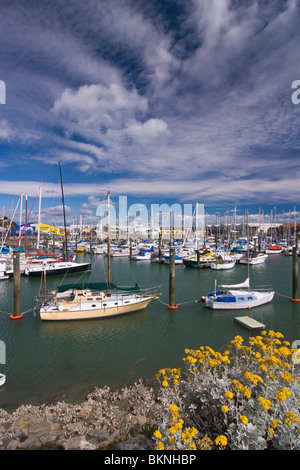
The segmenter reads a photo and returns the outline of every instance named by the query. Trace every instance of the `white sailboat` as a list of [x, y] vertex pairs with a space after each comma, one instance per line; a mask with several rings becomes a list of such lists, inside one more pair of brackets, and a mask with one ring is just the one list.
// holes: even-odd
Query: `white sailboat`
[[214, 309], [247, 309], [259, 306], [272, 301], [274, 296], [275, 292], [271, 290], [254, 290], [250, 289], [250, 281], [248, 277], [245, 282], [233, 285], [221, 285], [219, 291], [216, 287], [214, 292], [209, 293], [201, 299], [205, 302], [206, 307]]
[[[52, 292], [51, 300], [43, 303], [39, 310], [41, 320], [77, 320], [103, 318], [119, 315], [143, 309], [152, 301], [158, 298], [160, 295], [157, 288], [142, 291], [136, 286], [129, 288], [118, 288], [110, 283], [110, 236], [108, 227], [107, 257], [108, 265], [108, 276], [105, 290], [94, 285], [83, 285], [80, 287], [72, 286], [64, 292]], [[109, 219], [109, 191], [108, 193], [108, 221]], [[93, 288], [98, 287], [98, 289]]]
[[[219, 290], [217, 287], [217, 280], [215, 283], [215, 290], [202, 298], [206, 307], [214, 309], [226, 309], [230, 310], [243, 309], [247, 309], [259, 306], [271, 302], [275, 294], [274, 290], [261, 289], [250, 289], [249, 264], [249, 248], [248, 251], [247, 257], [248, 271], [248, 278], [242, 283], [231, 285], [221, 285]], [[248, 228], [249, 224], [247, 224]], [[249, 234], [248, 239], [249, 241]]]

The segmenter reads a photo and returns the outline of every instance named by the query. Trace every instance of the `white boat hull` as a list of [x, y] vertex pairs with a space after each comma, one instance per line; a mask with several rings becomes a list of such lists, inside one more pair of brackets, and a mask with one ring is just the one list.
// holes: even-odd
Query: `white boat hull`
[[211, 269], [220, 270], [224, 270], [231, 269], [235, 266], [236, 260], [231, 261], [233, 262], [224, 262], [218, 263], [220, 262], [214, 262], [210, 264]]
[[6, 376], [4, 374], [0, 374], [0, 386], [4, 385], [6, 381]]
[[221, 301], [219, 296], [219, 300], [217, 300], [217, 296], [207, 296], [204, 298], [206, 307], [214, 309], [225, 310], [223, 309], [237, 310], [244, 309], [248, 309], [262, 305], [268, 303], [272, 301], [275, 293], [274, 291], [267, 292], [253, 291], [244, 291], [235, 292], [231, 291], [230, 294], [237, 295], [240, 299], [243, 295], [244, 300], [232, 301]]
[[[255, 265], [264, 263], [266, 259], [269, 256], [266, 254], [264, 255], [260, 255], [256, 257], [249, 258], [249, 265]], [[241, 264], [248, 264], [248, 262], [247, 258], [241, 258], [239, 262]]]
[[138, 261], [147, 261], [151, 260], [151, 254], [147, 255], [137, 255], [132, 257], [133, 260]]
[[58, 262], [56, 263], [52, 263], [48, 265], [41, 264], [37, 266], [30, 266], [24, 269], [24, 274], [28, 276], [38, 276], [42, 274], [46, 273], [46, 275], [50, 275], [70, 273], [85, 271], [91, 269], [91, 263], [64, 262]]

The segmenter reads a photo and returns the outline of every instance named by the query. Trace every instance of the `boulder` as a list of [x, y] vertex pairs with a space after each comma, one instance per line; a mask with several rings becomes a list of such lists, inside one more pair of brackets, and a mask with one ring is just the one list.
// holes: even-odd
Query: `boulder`
[[112, 450], [155, 450], [155, 443], [153, 439], [144, 435], [139, 434], [128, 440], [117, 444], [114, 446]]
[[84, 436], [77, 436], [67, 440], [64, 444], [64, 449], [67, 450], [95, 450], [96, 446], [86, 440]]

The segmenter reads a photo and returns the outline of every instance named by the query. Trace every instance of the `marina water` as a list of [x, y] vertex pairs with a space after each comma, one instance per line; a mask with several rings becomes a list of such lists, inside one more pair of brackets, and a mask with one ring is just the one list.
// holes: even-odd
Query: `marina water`
[[[5, 345], [5, 364], [0, 364], [0, 372], [6, 374], [6, 384], [0, 388], [0, 408], [11, 410], [23, 404], [35, 405], [63, 400], [78, 403], [85, 399], [87, 393], [95, 387], [109, 386], [114, 389], [129, 386], [140, 379], [155, 381], [155, 374], [163, 367], [183, 367], [184, 348], [194, 349], [207, 345], [221, 352], [236, 334], [246, 339], [259, 333], [248, 330], [234, 321], [235, 316], [248, 315], [266, 325], [266, 330], [280, 331], [290, 343], [300, 339], [300, 303], [289, 300], [292, 295], [293, 257], [280, 254], [269, 256], [264, 264], [249, 267], [251, 288], [272, 287], [276, 293], [271, 303], [246, 311], [217, 311], [206, 308], [200, 301], [201, 297], [214, 289], [215, 282], [229, 284], [243, 282], [247, 276], [247, 266], [238, 264], [233, 269], [221, 271], [189, 268], [176, 264], [175, 281], [175, 298], [180, 307], [176, 310], [168, 310], [169, 290], [169, 266], [147, 261], [131, 261], [126, 258], [111, 258], [112, 282], [121, 285], [132, 285], [136, 282], [143, 288], [160, 285], [162, 294], [160, 299], [150, 303], [146, 310], [111, 318], [81, 321], [42, 322], [33, 311], [35, 297], [44, 290], [43, 281], [39, 278], [21, 276], [21, 311], [25, 312], [22, 320], [11, 320], [9, 316], [13, 311], [13, 279], [0, 281], [0, 339]], [[102, 281], [106, 278], [106, 258], [100, 255], [78, 254], [76, 260], [92, 260], [92, 271], [82, 277], [77, 274], [65, 276], [48, 276], [47, 289], [56, 289], [59, 284], [85, 280]]]

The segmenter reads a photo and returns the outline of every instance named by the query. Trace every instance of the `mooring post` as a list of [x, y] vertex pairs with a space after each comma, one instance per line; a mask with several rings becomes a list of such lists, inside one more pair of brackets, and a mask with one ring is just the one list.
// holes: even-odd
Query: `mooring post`
[[293, 250], [293, 297], [289, 299], [291, 300], [294, 301], [300, 301], [300, 299], [298, 299], [298, 241], [296, 237], [295, 247], [294, 245]]
[[169, 274], [169, 303], [168, 308], [173, 309], [177, 309], [179, 305], [175, 305], [175, 250], [174, 248], [170, 248], [169, 255], [169, 265], [170, 269]]
[[197, 249], [197, 268], [200, 268], [200, 251], [201, 250]]
[[20, 299], [20, 271], [19, 252], [15, 251], [13, 255], [13, 271], [14, 293], [14, 313], [9, 317], [12, 319], [19, 319], [23, 317], [23, 314], [21, 314]]
[[161, 252], [162, 236], [161, 231], [159, 234], [159, 248], [158, 255], [159, 263], [161, 263], [162, 259]]

